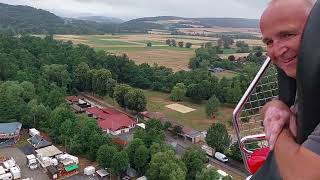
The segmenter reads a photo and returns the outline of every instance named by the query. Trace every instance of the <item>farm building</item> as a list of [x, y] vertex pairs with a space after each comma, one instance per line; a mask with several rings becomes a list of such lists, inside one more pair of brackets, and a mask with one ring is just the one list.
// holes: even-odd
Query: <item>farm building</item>
[[91, 107], [91, 104], [86, 101], [83, 99], [76, 96], [66, 96], [65, 99], [66, 103], [70, 105], [76, 114], [77, 113], [81, 113], [85, 112], [86, 108]]
[[108, 134], [117, 135], [131, 131], [129, 130], [135, 127], [136, 123], [136, 121], [135, 121], [126, 115], [124, 114], [109, 108], [105, 108], [101, 109], [97, 107], [91, 107], [86, 110], [86, 114], [90, 117], [92, 117], [98, 120], [98, 124], [101, 129]]
[[10, 146], [16, 143], [18, 140], [20, 136], [20, 132], [22, 125], [21, 123], [17, 122], [14, 122], [10, 123], [0, 123], [0, 145], [1, 147]]
[[161, 120], [166, 117], [165, 116], [164, 114], [160, 112], [155, 112], [145, 111], [140, 113], [143, 117], [144, 120], [156, 119]]
[[203, 133], [200, 132], [186, 127], [183, 127], [182, 131], [183, 133], [183, 137], [184, 135], [185, 140], [188, 140], [195, 144], [196, 143], [198, 143], [200, 141], [204, 141], [204, 137]]
[[38, 149], [46, 147], [52, 145], [52, 143], [46, 140], [42, 137], [39, 135], [34, 135], [36, 136], [32, 136], [29, 140], [28, 138], [28, 142], [35, 148], [33, 149]]

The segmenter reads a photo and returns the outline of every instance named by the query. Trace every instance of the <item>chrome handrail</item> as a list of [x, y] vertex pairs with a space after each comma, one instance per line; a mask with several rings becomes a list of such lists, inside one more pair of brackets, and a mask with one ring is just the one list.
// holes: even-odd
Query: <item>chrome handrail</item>
[[[250, 173], [249, 168], [247, 162], [248, 158], [249, 158], [253, 151], [249, 149], [245, 146], [249, 143], [265, 140], [265, 134], [263, 134], [263, 128], [261, 123], [259, 128], [255, 127], [253, 133], [250, 126], [257, 126], [262, 120], [258, 118], [260, 117], [259, 110], [266, 102], [270, 100], [274, 97], [278, 95], [277, 87], [278, 87], [276, 75], [276, 71], [269, 73], [270, 68], [274, 68], [272, 66], [271, 59], [268, 57], [265, 61], [252, 81], [246, 91], [237, 105], [233, 112], [233, 121], [234, 127], [237, 137], [245, 166]], [[243, 119], [249, 122], [241, 124]], [[242, 128], [247, 128], [246, 132], [242, 132]], [[267, 83], [262, 81], [267, 80]], [[247, 105], [249, 108], [244, 107]], [[267, 146], [265, 143], [263, 146]]]

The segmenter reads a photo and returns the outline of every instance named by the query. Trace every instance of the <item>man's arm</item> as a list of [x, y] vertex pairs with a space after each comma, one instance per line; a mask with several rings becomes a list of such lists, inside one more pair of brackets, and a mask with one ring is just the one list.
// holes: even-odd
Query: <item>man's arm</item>
[[293, 136], [288, 128], [284, 128], [280, 134], [275, 145], [275, 155], [281, 176], [286, 180], [307, 180], [305, 179], [312, 180], [316, 180], [320, 179], [320, 172], [319, 168], [320, 164], [320, 156], [306, 148], [296, 143]]

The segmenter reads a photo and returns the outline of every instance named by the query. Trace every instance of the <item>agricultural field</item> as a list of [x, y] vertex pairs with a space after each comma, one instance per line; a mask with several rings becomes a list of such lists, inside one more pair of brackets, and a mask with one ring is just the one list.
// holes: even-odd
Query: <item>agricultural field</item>
[[204, 34], [221, 33], [246, 33], [254, 35], [258, 37], [262, 36], [261, 35], [260, 30], [256, 28], [240, 28], [222, 27], [215, 27], [209, 28], [200, 27], [196, 28], [180, 28], [179, 31], [182, 32], [189, 34]]
[[[189, 36], [173, 36], [169, 35], [149, 34], [126, 34], [122, 35], [94, 35], [86, 36], [64, 35], [56, 35], [54, 39], [66, 41], [71, 41], [76, 44], [80, 44], [80, 43], [88, 45], [98, 50], [104, 50], [115, 54], [120, 55], [125, 53], [133, 60], [138, 64], [147, 63], [151, 65], [155, 63], [171, 68], [175, 71], [184, 70], [188, 70], [188, 63], [190, 58], [194, 56], [194, 50], [199, 47], [203, 43], [215, 40], [207, 38], [202, 39], [198, 38], [193, 38]], [[180, 41], [187, 42], [191, 42], [193, 45], [193, 47], [189, 49], [187, 48], [171, 47], [165, 44], [166, 39], [175, 39], [177, 43]], [[148, 42], [152, 42], [152, 47], [147, 47]]]
[[[105, 35], [86, 35], [82, 36], [78, 35], [55, 35], [54, 38], [58, 40], [71, 41], [77, 44], [85, 44], [98, 50], [102, 50], [113, 53], [118, 55], [127, 54], [130, 59], [134, 60], [138, 64], [147, 63], [152, 66], [156, 63], [173, 69], [173, 71], [185, 70], [189, 70], [188, 65], [190, 58], [195, 55], [195, 49], [199, 48], [203, 44], [207, 42], [211, 42], [216, 46], [218, 38], [197, 36], [178, 35], [158, 34], [114, 34], [116, 35], [107, 34]], [[191, 48], [170, 47], [165, 43], [167, 39], [175, 39], [177, 43], [183, 41], [184, 43], [189, 42], [193, 44]], [[228, 56], [233, 55], [239, 57], [247, 56], [249, 53], [236, 53], [235, 45], [233, 45], [231, 49], [224, 49], [224, 54], [218, 55], [222, 58], [228, 58]], [[263, 45], [261, 40], [235, 39], [235, 42], [239, 40], [243, 40], [251, 46], [259, 45]], [[235, 31], [234, 29], [226, 28], [214, 30], [220, 32], [220, 31], [229, 32]], [[252, 29], [239, 29], [242, 31], [256, 32]], [[147, 47], [148, 42], [152, 42], [152, 47]], [[198, 28], [190, 28], [194, 30]]]

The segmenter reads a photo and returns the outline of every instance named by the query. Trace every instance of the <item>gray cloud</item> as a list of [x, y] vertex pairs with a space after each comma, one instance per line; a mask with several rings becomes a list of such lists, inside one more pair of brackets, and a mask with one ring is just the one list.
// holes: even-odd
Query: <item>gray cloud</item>
[[73, 17], [85, 15], [98, 15], [118, 17], [126, 19], [149, 16], [160, 16], [164, 15], [169, 16], [196, 17], [237, 17], [258, 19], [268, 0], [191, 0], [118, 0], [0, 0], [3, 3], [27, 5], [43, 9], [48, 10], [60, 16]]

